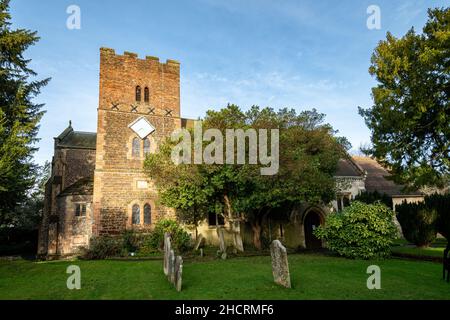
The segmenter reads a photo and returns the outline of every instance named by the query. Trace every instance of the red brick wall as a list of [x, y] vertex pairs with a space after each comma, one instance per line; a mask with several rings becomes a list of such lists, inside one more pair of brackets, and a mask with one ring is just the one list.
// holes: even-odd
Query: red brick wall
[[[181, 127], [180, 110], [179, 63], [170, 60], [166, 63], [161, 63], [155, 58], [138, 59], [136, 55], [132, 54], [116, 55], [112, 49], [101, 48], [100, 53], [100, 84], [98, 118], [96, 160], [94, 182], [94, 234], [117, 234], [130, 225], [131, 207], [133, 203], [139, 203], [143, 211], [143, 204], [148, 203], [152, 205], [152, 224], [163, 216], [171, 214], [170, 210], [164, 208], [157, 203], [157, 194], [155, 188], [143, 171], [144, 156], [142, 152], [143, 143], [141, 139], [141, 157], [133, 158], [131, 154], [131, 142], [133, 138], [138, 136], [127, 126], [132, 122], [140, 117], [145, 117], [156, 129], [149, 137], [152, 145], [151, 149], [153, 153], [159, 142], [166, 137], [175, 129]], [[138, 84], [141, 88], [141, 102], [135, 102], [135, 89]], [[147, 85], [150, 91], [150, 99], [149, 103], [144, 102], [144, 89]], [[148, 181], [148, 189], [137, 189], [137, 181]], [[172, 110], [172, 115], [167, 115], [167, 110]], [[154, 108], [153, 113], [149, 113], [150, 108]], [[131, 107], [137, 107], [134, 112]]]

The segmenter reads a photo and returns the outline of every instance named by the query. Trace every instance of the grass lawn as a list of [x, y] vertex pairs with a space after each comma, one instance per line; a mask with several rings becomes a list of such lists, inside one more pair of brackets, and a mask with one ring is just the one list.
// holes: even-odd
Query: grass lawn
[[431, 245], [430, 247], [424, 248], [418, 248], [404, 240], [401, 242], [396, 243], [397, 245], [392, 247], [391, 249], [394, 254], [399, 254], [406, 255], [414, 257], [414, 256], [423, 257], [438, 258], [442, 258], [444, 250], [448, 242], [444, 239], [436, 239]]
[[[15, 261], [0, 261], [0, 299], [450, 299], [450, 284], [443, 281], [441, 265], [436, 263], [394, 259], [379, 261], [350, 260], [316, 254], [294, 254], [289, 256], [290, 269], [293, 289], [286, 289], [275, 285], [272, 278], [270, 257], [264, 256], [229, 259], [225, 261], [218, 260], [185, 262], [183, 273], [183, 291], [179, 293], [166, 281], [162, 271], [162, 261], [157, 260], [139, 261], [74, 261], [32, 262], [23, 260]], [[81, 290], [67, 290], [66, 285], [66, 267], [72, 263], [81, 267]], [[367, 277], [366, 268], [372, 264], [378, 264], [381, 269], [381, 290], [368, 290], [366, 286]]]
[[437, 257], [442, 258], [443, 256], [444, 247], [435, 247], [421, 248], [409, 246], [401, 246], [397, 247], [394, 247], [391, 249], [393, 253], [405, 254], [407, 255], [423, 257]]

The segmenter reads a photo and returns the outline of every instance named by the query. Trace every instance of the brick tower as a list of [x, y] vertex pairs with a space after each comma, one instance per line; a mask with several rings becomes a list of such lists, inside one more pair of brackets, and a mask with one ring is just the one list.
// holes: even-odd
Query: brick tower
[[161, 64], [158, 58], [148, 56], [144, 59], [139, 59], [136, 54], [127, 52], [118, 56], [113, 49], [100, 48], [100, 72], [99, 101], [93, 200], [94, 216], [93, 235], [118, 234], [126, 228], [146, 229], [151, 228], [154, 223], [163, 216], [172, 214], [170, 210], [156, 204], [157, 195], [156, 190], [150, 179], [143, 173], [143, 164], [146, 154], [154, 152], [161, 140], [170, 135], [172, 131], [181, 126], [180, 109], [180, 66], [177, 61], [169, 60]]

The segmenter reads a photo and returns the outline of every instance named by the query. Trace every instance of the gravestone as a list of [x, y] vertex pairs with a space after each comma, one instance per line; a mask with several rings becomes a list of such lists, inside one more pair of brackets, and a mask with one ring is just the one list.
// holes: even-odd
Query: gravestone
[[290, 276], [288, 262], [287, 253], [286, 249], [279, 240], [274, 240], [270, 247], [272, 262], [272, 267], [274, 282], [287, 288], [291, 288]]
[[182, 287], [182, 274], [183, 264], [183, 260], [181, 256], [177, 256], [175, 260], [174, 280], [174, 284], [176, 289], [178, 292], [181, 291]]
[[169, 282], [173, 284], [177, 290], [177, 291], [181, 291], [182, 283], [182, 274], [183, 260], [181, 256], [175, 257], [174, 250], [171, 249], [171, 242], [169, 233], [164, 233], [164, 261], [163, 265], [164, 273], [167, 277]]
[[222, 227], [218, 227], [217, 229], [217, 233], [219, 241], [219, 252], [218, 252], [222, 259], [226, 259], [227, 255], [226, 254], [226, 248], [224, 234], [224, 230]]
[[164, 260], [163, 265], [164, 273], [167, 277], [169, 271], [168, 266], [169, 262], [169, 258], [171, 247], [170, 235], [169, 233], [165, 233], [164, 236]]
[[175, 280], [175, 255], [173, 250], [170, 250], [169, 256], [168, 259], [168, 281], [174, 284]]

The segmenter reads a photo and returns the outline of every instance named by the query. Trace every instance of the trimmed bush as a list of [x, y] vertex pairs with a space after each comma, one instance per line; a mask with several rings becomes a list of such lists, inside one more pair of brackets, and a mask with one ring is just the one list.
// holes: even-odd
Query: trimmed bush
[[187, 251], [190, 247], [191, 243], [191, 238], [187, 232], [176, 221], [167, 219], [162, 220], [158, 221], [153, 231], [149, 240], [150, 247], [154, 248], [163, 249], [164, 243], [164, 234], [168, 231], [171, 235], [171, 243], [174, 248], [179, 252], [183, 252]]
[[424, 247], [428, 246], [436, 239], [437, 231], [437, 221], [438, 217], [437, 210], [431, 207], [424, 202], [416, 203], [407, 203], [405, 201], [400, 205], [396, 206], [397, 218], [402, 228], [403, 235], [405, 239], [419, 247]]
[[436, 223], [437, 231], [443, 235], [448, 241], [450, 241], [449, 236], [450, 238], [450, 194], [447, 193], [443, 195], [435, 194], [425, 197], [425, 202], [428, 207], [436, 209], [438, 216], [437, 222]]
[[390, 248], [397, 233], [397, 229], [393, 221], [394, 212], [383, 204], [379, 202], [372, 204], [367, 204], [357, 201], [353, 201], [350, 206], [346, 208], [341, 212], [328, 215], [324, 226], [318, 228], [313, 232], [317, 237], [326, 241], [328, 248], [342, 256], [349, 258], [363, 259], [382, 258], [386, 257], [390, 255]]

